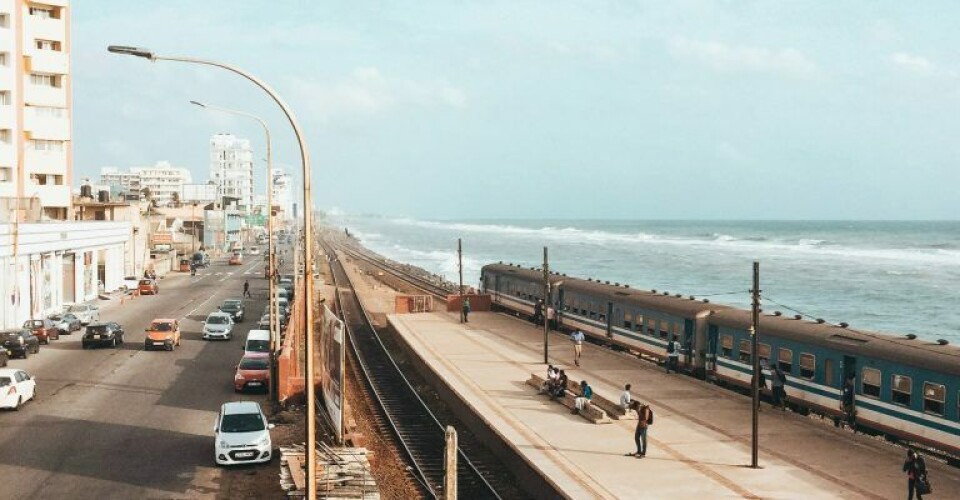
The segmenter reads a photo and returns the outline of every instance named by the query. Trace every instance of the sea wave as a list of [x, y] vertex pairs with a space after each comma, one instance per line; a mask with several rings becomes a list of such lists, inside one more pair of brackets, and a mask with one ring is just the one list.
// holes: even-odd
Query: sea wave
[[902, 262], [914, 262], [950, 266], [960, 266], [960, 251], [944, 248], [875, 248], [833, 244], [825, 239], [814, 238], [772, 239], [752, 237], [742, 237], [721, 233], [692, 236], [661, 235], [642, 232], [622, 233], [591, 229], [585, 229], [572, 226], [558, 227], [551, 226], [533, 227], [481, 223], [445, 222], [402, 218], [390, 220], [395, 224], [460, 233], [475, 233], [527, 238], [564, 243], [605, 245], [610, 244], [679, 245], [709, 249], [715, 247], [755, 256], [759, 254], [802, 255], [843, 258], [848, 259], [867, 259]]

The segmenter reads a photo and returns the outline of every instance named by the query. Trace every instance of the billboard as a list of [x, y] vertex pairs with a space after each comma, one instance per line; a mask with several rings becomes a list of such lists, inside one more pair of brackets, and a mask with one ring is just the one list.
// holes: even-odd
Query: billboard
[[323, 317], [321, 322], [320, 343], [320, 358], [321, 388], [324, 405], [331, 420], [338, 443], [343, 443], [343, 420], [342, 416], [343, 400], [344, 348], [344, 324], [327, 306], [323, 306]]

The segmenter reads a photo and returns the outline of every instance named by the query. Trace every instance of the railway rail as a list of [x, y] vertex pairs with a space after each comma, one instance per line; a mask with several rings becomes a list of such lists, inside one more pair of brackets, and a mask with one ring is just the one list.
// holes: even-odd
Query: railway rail
[[[390, 355], [366, 314], [349, 278], [338, 259], [332, 258], [330, 264], [352, 353], [359, 365], [366, 386], [373, 395], [377, 405], [411, 465], [414, 474], [429, 497], [439, 497], [443, 489], [445, 429], [421, 398]], [[495, 478], [487, 479], [459, 448], [458, 452], [457, 475], [458, 494], [461, 498], [480, 499], [500, 499]], [[327, 253], [335, 256], [337, 251], [325, 243]]]
[[335, 250], [343, 252], [351, 257], [368, 263], [389, 273], [395, 277], [410, 284], [431, 295], [444, 298], [448, 295], [456, 292], [455, 288], [442, 285], [407, 271], [385, 258], [376, 258], [363, 251], [360, 251], [350, 246], [341, 244], [335, 246]]

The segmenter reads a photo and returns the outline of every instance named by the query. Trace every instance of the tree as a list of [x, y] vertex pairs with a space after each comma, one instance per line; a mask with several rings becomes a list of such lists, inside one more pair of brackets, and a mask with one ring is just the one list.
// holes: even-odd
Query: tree
[[149, 187], [143, 187], [145, 188], [141, 189], [141, 193], [142, 199], [144, 199], [148, 201], [152, 200], [152, 193]]
[[175, 208], [179, 208], [181, 204], [180, 200], [180, 196], [179, 192], [173, 192], [172, 195], [172, 203]]

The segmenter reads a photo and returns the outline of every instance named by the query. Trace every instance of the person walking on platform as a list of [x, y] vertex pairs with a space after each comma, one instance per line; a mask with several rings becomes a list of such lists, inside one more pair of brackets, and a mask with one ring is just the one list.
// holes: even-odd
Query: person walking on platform
[[675, 373], [679, 373], [679, 363], [680, 345], [675, 334], [667, 346], [667, 356], [666, 371], [669, 375], [671, 368]]
[[580, 360], [582, 352], [582, 345], [585, 338], [584, 334], [581, 330], [577, 329], [572, 333], [570, 338], [574, 345], [575, 357], [574, 361], [576, 366], [580, 366]]
[[908, 500], [912, 500], [915, 492], [917, 500], [922, 500], [922, 494], [929, 494], [931, 491], [927, 477], [927, 473], [924, 460], [915, 450], [911, 449], [907, 451], [907, 458], [903, 465], [902, 470], [907, 473], [908, 481]]
[[772, 371], [772, 387], [773, 407], [780, 407], [784, 412], [786, 408], [786, 396], [785, 387], [786, 377], [779, 365], [774, 363]]
[[585, 409], [591, 403], [593, 392], [586, 380], [580, 382], [580, 396], [575, 398], [575, 407], [571, 413], [575, 414]]
[[637, 453], [628, 453], [627, 456], [633, 456], [637, 458], [642, 458], [646, 455], [647, 449], [647, 433], [649, 426], [653, 424], [653, 410], [647, 405], [643, 404], [638, 401], [632, 401], [631, 408], [638, 413], [638, 419], [634, 437], [637, 449]]
[[533, 321], [536, 326], [541, 326], [543, 319], [543, 301], [540, 299], [538, 299], [534, 306]]
[[621, 394], [620, 399], [620, 406], [626, 413], [632, 406], [631, 384], [625, 384], [624, 390]]
[[243, 285], [243, 296], [246, 297], [252, 297], [252, 296], [249, 291], [249, 281], [247, 280], [246, 279]]
[[468, 323], [468, 316], [471, 310], [470, 304], [469, 297], [464, 297], [462, 305], [462, 319], [464, 323]]
[[855, 430], [855, 412], [855, 383], [854, 376], [850, 375], [846, 380], [842, 391], [840, 405], [843, 416], [843, 420], [837, 424], [841, 426], [846, 425]]

